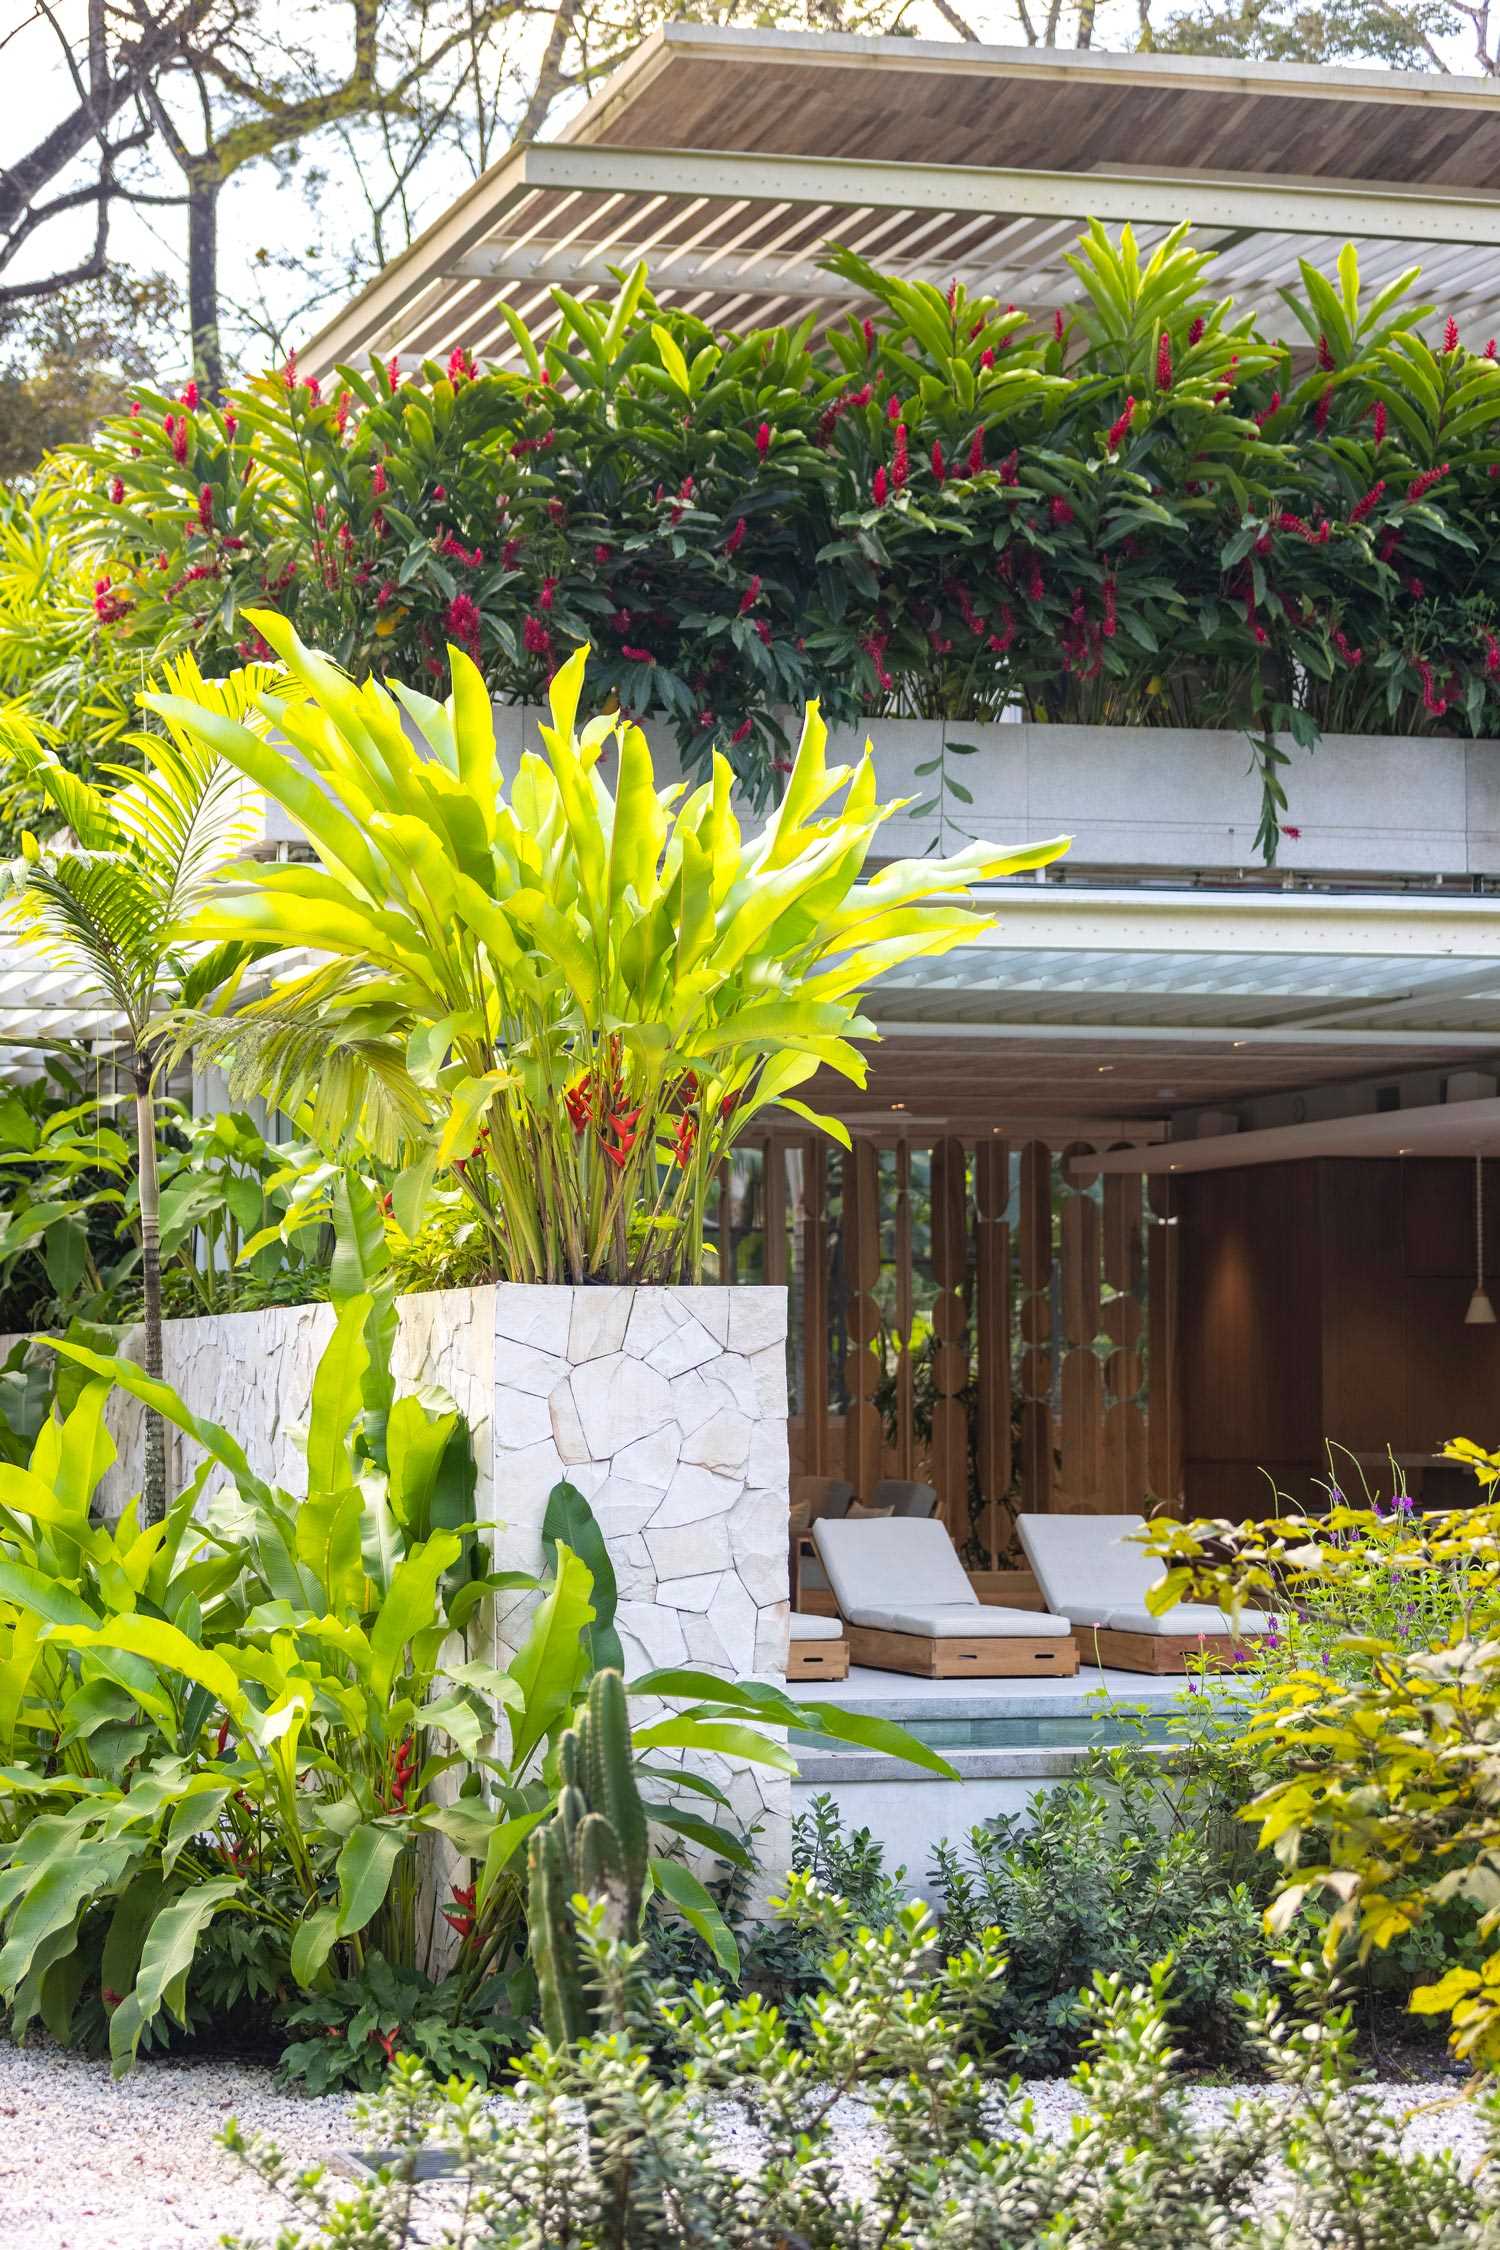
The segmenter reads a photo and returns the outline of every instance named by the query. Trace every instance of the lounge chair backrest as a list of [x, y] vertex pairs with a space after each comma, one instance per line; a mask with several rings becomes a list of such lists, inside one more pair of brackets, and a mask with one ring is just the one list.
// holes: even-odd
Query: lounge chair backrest
[[930, 1484], [901, 1479], [881, 1479], [875, 1486], [870, 1496], [870, 1506], [875, 1509], [889, 1509], [896, 1517], [923, 1518], [933, 1515], [936, 1502], [936, 1491]]
[[1050, 1612], [1065, 1617], [1085, 1616], [1123, 1607], [1143, 1605], [1149, 1590], [1162, 1576], [1162, 1568], [1132, 1538], [1144, 1529], [1144, 1519], [1136, 1514], [1021, 1513], [1016, 1520], [1020, 1541]]
[[795, 1477], [791, 1480], [791, 1496], [794, 1503], [801, 1501], [806, 1505], [808, 1522], [825, 1517], [838, 1517], [844, 1514], [854, 1496], [853, 1484], [841, 1479], [808, 1474]]
[[932, 1519], [893, 1517], [878, 1520], [818, 1519], [811, 1533], [841, 1611], [846, 1617], [894, 1603], [928, 1605], [975, 1604], [979, 1601], [943, 1524]]

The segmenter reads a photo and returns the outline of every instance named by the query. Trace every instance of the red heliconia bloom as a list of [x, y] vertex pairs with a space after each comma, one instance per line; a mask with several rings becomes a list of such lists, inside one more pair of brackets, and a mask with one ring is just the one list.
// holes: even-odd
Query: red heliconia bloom
[[1333, 371], [1335, 363], [1326, 334], [1321, 332], [1317, 341], [1316, 359], [1318, 367], [1325, 371]]
[[672, 1152], [674, 1160], [679, 1167], [685, 1167], [691, 1159], [697, 1135], [697, 1123], [691, 1112], [683, 1113], [678, 1124], [677, 1133]]
[[1386, 480], [1382, 479], [1374, 484], [1360, 499], [1351, 510], [1349, 520], [1351, 525], [1363, 521], [1379, 503], [1386, 489]]
[[591, 1120], [591, 1111], [588, 1094], [588, 1081], [586, 1076], [564, 1090], [564, 1099], [575, 1136], [580, 1135]]
[[117, 474], [111, 481], [109, 488], [109, 496], [111, 503], [117, 506], [122, 504], [125, 496], [125, 486], [121, 477]]
[[481, 620], [478, 607], [470, 596], [460, 593], [448, 603], [444, 616], [445, 630], [450, 639], [473, 654], [477, 654], [480, 642]]
[[211, 485], [205, 482], [201, 485], [198, 498], [197, 517], [199, 527], [206, 534], [212, 533], [214, 522], [214, 497]]
[[968, 473], [972, 476], [982, 472], [984, 465], [985, 432], [983, 426], [975, 431], [970, 443], [967, 465]]
[[741, 1096], [739, 1090], [728, 1092], [720, 1102], [720, 1117], [727, 1119], [733, 1112], [740, 1102]]
[[935, 439], [931, 452], [931, 469], [935, 480], [940, 486], [945, 482], [947, 472], [941, 442]]
[[388, 488], [388, 476], [384, 461], [377, 461], [374, 465], [372, 473], [372, 492], [377, 497], [385, 495]]
[[1203, 316], [1196, 316], [1190, 325], [1186, 341], [1191, 348], [1201, 341], [1206, 329], [1206, 322]]
[[980, 364], [982, 368], [989, 369], [995, 366], [995, 351], [988, 347], [980, 354]]
[[1450, 315], [1445, 322], [1443, 348], [1446, 353], [1454, 353], [1459, 348], [1459, 332], [1456, 320]]
[[759, 574], [752, 576], [742, 594], [739, 604], [739, 615], [747, 615], [760, 597], [762, 582]]
[[893, 487], [899, 491], [907, 481], [909, 470], [908, 437], [906, 424], [902, 422], [896, 425], [891, 474]]
[[558, 580], [555, 576], [549, 575], [544, 577], [538, 596], [538, 608], [545, 613], [552, 609]]
[[1159, 339], [1156, 364], [1156, 388], [1162, 391], [1170, 390], [1173, 382], [1173, 365], [1170, 335], [1164, 330]]
[[723, 552], [728, 556], [732, 556], [737, 552], [747, 533], [746, 519], [741, 516], [724, 541]]
[[1136, 401], [1133, 395], [1128, 396], [1121, 414], [1110, 428], [1106, 437], [1106, 448], [1109, 453], [1117, 452], [1132, 424], [1136, 408]]
[[600, 1143], [603, 1154], [619, 1169], [623, 1168], [638, 1137], [638, 1121], [641, 1113], [639, 1107], [627, 1108], [622, 1105], [610, 1111], [601, 1129]]
[[527, 654], [550, 658], [552, 651], [552, 644], [549, 630], [537, 616], [529, 615], [523, 620], [523, 648]]
[[883, 507], [886, 503], [888, 495], [888, 474], [884, 464], [876, 466], [872, 482], [872, 496], [876, 506]]
[[230, 1721], [227, 1713], [221, 1722], [216, 1738], [216, 1755], [222, 1755], [225, 1749], [230, 1728]]
[[1450, 473], [1450, 464], [1445, 463], [1420, 473], [1407, 489], [1406, 500], [1408, 504], [1421, 500], [1432, 488]]
[[1053, 331], [1055, 340], [1060, 344], [1064, 340], [1065, 328], [1065, 318], [1062, 308], [1054, 310], [1053, 321]]
[[756, 448], [759, 458], [764, 459], [769, 452], [772, 440], [772, 430], [770, 424], [763, 421], [758, 428], [756, 436]]

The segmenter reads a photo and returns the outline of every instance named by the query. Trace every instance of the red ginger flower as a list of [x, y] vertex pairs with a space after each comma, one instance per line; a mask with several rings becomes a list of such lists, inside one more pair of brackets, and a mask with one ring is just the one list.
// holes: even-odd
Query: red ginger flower
[[930, 464], [935, 481], [941, 486], [946, 480], [947, 471], [940, 440], [934, 440], [930, 458]]
[[122, 504], [125, 496], [125, 488], [122, 477], [116, 475], [111, 481], [109, 488], [109, 498], [112, 503], [117, 506]]
[[448, 604], [444, 616], [445, 631], [450, 639], [473, 654], [477, 654], [480, 642], [481, 623], [480, 612], [471, 597], [462, 593], [455, 596]]
[[876, 466], [872, 482], [872, 496], [876, 506], [883, 507], [886, 503], [888, 495], [888, 475], [884, 464]]
[[1351, 510], [1349, 520], [1351, 525], [1363, 521], [1379, 503], [1386, 489], [1386, 480], [1382, 479], [1376, 482], [1360, 499]]
[[226, 437], [232, 441], [236, 435], [239, 425], [237, 416], [232, 412], [227, 411], [224, 415], [223, 420]]
[[1173, 365], [1170, 335], [1164, 330], [1159, 339], [1156, 364], [1156, 388], [1162, 391], [1170, 390], [1173, 383]]
[[1136, 410], [1136, 401], [1133, 395], [1128, 396], [1121, 414], [1111, 426], [1106, 437], [1106, 450], [1111, 453], [1116, 452], [1130, 429]]
[[1387, 427], [1387, 411], [1384, 401], [1377, 400], [1373, 408], [1372, 421], [1373, 444], [1378, 449], [1385, 439]]
[[199, 527], [204, 534], [211, 534], [214, 524], [214, 497], [211, 485], [206, 482], [201, 485], [198, 498], [197, 519]]
[[876, 343], [876, 337], [873, 322], [870, 318], [866, 317], [862, 320], [862, 332], [867, 356], [873, 355]]
[[1445, 463], [1420, 473], [1407, 489], [1406, 500], [1408, 504], [1421, 500], [1430, 490], [1450, 473], [1450, 464]]
[[378, 497], [384, 495], [388, 488], [387, 470], [383, 461], [377, 461], [374, 465], [372, 473], [372, 493]]
[[1319, 434], [1325, 433], [1330, 415], [1333, 396], [1333, 385], [1324, 389], [1316, 403], [1314, 411], [1314, 422]]
[[187, 417], [178, 418], [168, 415], [163, 426], [169, 438], [174, 461], [180, 465], [186, 462], [190, 442], [191, 426]]
[[758, 456], [763, 460], [768, 453], [771, 445], [773, 432], [769, 423], [762, 421], [758, 428], [756, 436], [756, 448]]
[[734, 556], [743, 542], [747, 532], [746, 520], [742, 515], [724, 541], [723, 552], [728, 556]]
[[1456, 352], [1459, 345], [1459, 332], [1456, 320], [1450, 315], [1445, 322], [1443, 348], [1446, 353]]
[[748, 738], [753, 728], [753, 720], [747, 717], [731, 732], [730, 739], [731, 744], [735, 745]]
[[1018, 448], [1013, 448], [1011, 452], [999, 465], [999, 481], [1003, 487], [1013, 487], [1018, 484], [1019, 472], [1019, 455]]
[[1054, 340], [1060, 344], [1063, 340], [1065, 332], [1065, 317], [1061, 307], [1054, 310], [1053, 321]]
[[636, 663], [652, 664], [655, 658], [649, 650], [628, 644], [621, 644], [621, 654], [626, 660]]
[[552, 651], [552, 644], [549, 630], [537, 616], [529, 615], [523, 620], [523, 647], [526, 653], [536, 656], [550, 658]]
[[975, 431], [971, 441], [967, 463], [968, 473], [972, 476], [982, 472], [984, 464], [985, 430], [981, 427]]
[[544, 576], [538, 598], [538, 608], [546, 613], [552, 609], [558, 579], [553, 575]]
[[762, 581], [758, 574], [751, 577], [741, 597], [739, 604], [739, 615], [745, 615], [753, 608], [761, 593]]
[[1321, 370], [1332, 371], [1336, 366], [1326, 334], [1320, 333], [1317, 342], [1317, 365]]
[[982, 368], [989, 369], [994, 368], [996, 355], [992, 348], [986, 347], [980, 355], [980, 364]]
[[899, 491], [907, 481], [909, 470], [908, 437], [906, 424], [902, 422], [896, 426], [891, 472], [893, 486]]
[[1202, 338], [1206, 331], [1206, 321], [1202, 315], [1195, 317], [1188, 330], [1187, 340], [1189, 347], [1195, 346]]

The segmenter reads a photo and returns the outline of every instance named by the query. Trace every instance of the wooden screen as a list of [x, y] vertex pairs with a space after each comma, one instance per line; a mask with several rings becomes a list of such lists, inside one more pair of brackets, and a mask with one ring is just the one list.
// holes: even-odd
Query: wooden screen
[[884, 1143], [861, 1138], [848, 1153], [821, 1139], [780, 1139], [738, 1151], [721, 1199], [720, 1261], [727, 1278], [785, 1282], [791, 1298], [789, 1361], [793, 1471], [846, 1477], [862, 1497], [885, 1475], [932, 1483], [942, 1517], [974, 1568], [1001, 1568], [1015, 1559], [1013, 1520], [1018, 1508], [1106, 1512], [1178, 1505], [1181, 1489], [1177, 1354], [1175, 1222], [1169, 1208], [1152, 1206], [1141, 1177], [1090, 1173], [1091, 1144], [1009, 1143], [998, 1134], [977, 1144], [954, 1137]]

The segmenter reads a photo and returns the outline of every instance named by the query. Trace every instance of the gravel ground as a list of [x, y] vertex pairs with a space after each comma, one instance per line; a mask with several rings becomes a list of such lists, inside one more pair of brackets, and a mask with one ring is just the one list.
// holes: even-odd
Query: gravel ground
[[[226, 2230], [269, 2244], [286, 2214], [262, 2185], [214, 2142], [227, 2117], [270, 2132], [299, 2164], [314, 2163], [351, 2146], [350, 2101], [335, 2097], [316, 2100], [275, 2093], [269, 2069], [252, 2063], [148, 2060], [125, 2082], [112, 2083], [106, 2065], [41, 2047], [19, 2050], [0, 2043], [0, 2244], [24, 2250], [214, 2250]], [[1467, 2109], [1435, 2085], [1382, 2088], [1395, 2112], [1413, 2112], [1405, 2136], [1409, 2150], [1452, 2146], [1468, 2161], [1481, 2150]], [[850, 2182], [878, 2152], [862, 2103], [845, 2100], [837, 2116], [841, 2157]], [[1063, 2081], [1042, 2081], [1027, 2087], [1043, 2129], [1064, 2131], [1077, 2099]], [[1192, 2101], [1204, 2116], [1223, 2113], [1245, 2088], [1198, 2088]], [[752, 2134], [726, 2119], [725, 2143], [749, 2157]]]

